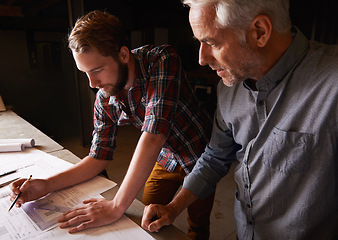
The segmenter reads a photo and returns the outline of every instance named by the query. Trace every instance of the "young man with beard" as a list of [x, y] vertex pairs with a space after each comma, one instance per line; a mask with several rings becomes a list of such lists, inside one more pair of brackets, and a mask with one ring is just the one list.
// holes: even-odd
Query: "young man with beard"
[[[33, 179], [29, 181], [20, 188], [22, 194], [18, 201], [18, 206], [24, 203], [41, 197], [49, 193], [87, 180], [95, 176], [102, 171], [113, 157], [118, 127], [121, 125], [132, 124], [142, 132], [126, 175], [113, 201], [98, 199], [92, 199], [84, 201], [84, 205], [66, 213], [59, 219], [61, 228], [72, 226], [68, 232], [73, 233], [89, 228], [109, 224], [118, 220], [130, 205], [146, 182], [143, 200], [144, 204], [157, 203], [166, 204], [171, 200], [182, 183], [184, 178], [192, 169], [208, 141], [211, 130], [211, 120], [197, 107], [197, 101], [181, 66], [179, 57], [173, 48], [169, 46], [144, 46], [131, 51], [129, 50], [122, 25], [118, 19], [107, 13], [99, 11], [93, 11], [78, 20], [69, 37], [69, 45], [78, 69], [87, 74], [91, 88], [99, 88], [96, 98], [94, 113], [94, 130], [92, 144], [89, 155], [69, 170], [44, 180], [40, 179]], [[209, 218], [213, 202], [214, 192], [209, 197], [202, 201], [197, 202], [188, 210], [189, 236], [198, 239], [207, 239], [209, 235]], [[24, 178], [12, 184], [13, 197], [19, 193], [18, 187], [24, 182]]]
[[237, 237], [241, 240], [266, 239], [282, 240], [289, 239], [337, 239], [338, 235], [338, 84], [338, 45], [330, 46], [307, 40], [297, 27], [291, 26], [289, 15], [289, 0], [184, 0], [190, 6], [189, 19], [194, 35], [200, 41], [199, 63], [213, 68], [221, 78], [217, 91], [217, 109], [215, 115], [211, 139], [201, 157], [197, 162], [192, 172], [185, 178], [182, 189], [169, 205], [150, 205], [145, 208], [142, 223], [143, 228], [156, 232], [164, 225], [170, 224], [181, 211], [198, 198], [203, 198], [215, 189], [217, 182], [227, 174], [232, 163], [236, 163], [235, 178], [237, 189], [235, 196], [234, 212]]

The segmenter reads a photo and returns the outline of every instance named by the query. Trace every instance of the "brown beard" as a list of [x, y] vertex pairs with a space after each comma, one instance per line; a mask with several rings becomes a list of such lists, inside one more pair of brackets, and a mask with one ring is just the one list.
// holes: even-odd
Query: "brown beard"
[[118, 95], [125, 87], [128, 81], [129, 69], [127, 64], [122, 64], [119, 60], [118, 71], [118, 76], [117, 83], [114, 85], [110, 85], [113, 87], [109, 92], [105, 92], [105, 95], [114, 96]]

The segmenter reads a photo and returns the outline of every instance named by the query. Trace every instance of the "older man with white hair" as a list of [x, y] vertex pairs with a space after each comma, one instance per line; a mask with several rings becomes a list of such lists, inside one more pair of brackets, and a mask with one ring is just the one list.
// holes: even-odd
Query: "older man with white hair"
[[202, 198], [214, 191], [219, 180], [226, 175], [232, 163], [236, 163], [235, 178], [237, 187], [234, 210], [237, 235], [239, 239], [336, 239], [338, 226], [338, 146], [338, 84], [338, 47], [308, 41], [300, 30], [292, 26], [289, 17], [289, 0], [186, 0], [184, 3], [190, 6], [189, 20], [195, 37], [200, 42], [199, 61], [200, 65], [209, 65], [222, 79], [218, 86], [217, 97], [217, 109], [215, 115], [211, 140], [192, 171], [185, 179], [182, 190], [168, 205], [149, 205], [145, 209], [141, 226], [150, 231], [157, 231], [164, 225], [170, 224], [182, 210], [197, 199]]

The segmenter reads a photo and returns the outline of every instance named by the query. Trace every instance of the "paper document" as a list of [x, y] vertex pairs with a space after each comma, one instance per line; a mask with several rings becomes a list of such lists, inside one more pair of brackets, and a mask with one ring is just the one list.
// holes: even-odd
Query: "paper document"
[[66, 230], [58, 228], [54, 228], [53, 230], [45, 232], [31, 239], [33, 240], [42, 240], [53, 239], [62, 240], [66, 239], [75, 240], [93, 240], [91, 239], [100, 240], [140, 240], [155, 239], [130, 219], [124, 215], [123, 215], [121, 219], [114, 223], [103, 227], [94, 228], [86, 230], [73, 234], [69, 234], [65, 237], [65, 232]]
[[53, 193], [52, 193], [47, 196], [36, 201], [27, 203], [22, 206], [22, 208], [26, 213], [33, 221], [42, 231], [54, 227], [57, 223], [57, 219], [65, 212], [78, 206], [82, 205], [83, 200], [95, 197], [100, 197], [100, 193], [107, 190], [116, 185], [115, 183], [102, 177], [96, 177], [88, 181]]
[[[0, 188], [0, 239], [51, 239], [94, 239], [124, 239], [153, 239], [149, 234], [131, 220], [125, 216], [115, 223], [105, 226], [91, 229], [75, 234], [69, 234], [67, 229], [60, 229], [57, 225], [57, 218], [64, 212], [77, 206], [81, 205], [83, 200], [95, 197], [101, 197], [99, 194], [117, 185], [108, 179], [98, 176], [90, 180], [72, 187], [52, 193], [38, 200], [23, 204], [21, 208], [14, 207], [9, 213], [8, 209], [11, 203], [8, 195], [10, 191], [8, 186]], [[1, 172], [7, 172], [17, 170], [14, 173], [0, 177], [0, 185], [18, 177], [22, 177], [27, 178], [30, 174], [35, 178], [45, 178], [65, 170], [73, 165], [58, 158], [33, 148], [27, 149], [23, 152], [0, 153], [0, 158]]]
[[57, 219], [62, 216], [62, 213], [66, 212], [72, 208], [69, 208], [57, 205], [52, 201], [46, 200], [46, 202], [38, 202], [40, 201], [31, 202], [27, 203], [22, 206], [23, 209], [26, 213], [35, 223], [39, 228], [43, 231], [57, 225]]

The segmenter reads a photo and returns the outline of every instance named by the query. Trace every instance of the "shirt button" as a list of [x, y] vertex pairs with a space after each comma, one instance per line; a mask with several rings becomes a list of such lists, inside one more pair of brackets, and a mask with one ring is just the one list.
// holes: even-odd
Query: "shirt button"
[[246, 222], [250, 225], [253, 225], [253, 222], [251, 221]]
[[247, 207], [250, 208], [251, 208], [250, 204], [247, 204]]
[[249, 187], [246, 183], [244, 186], [247, 190]]

